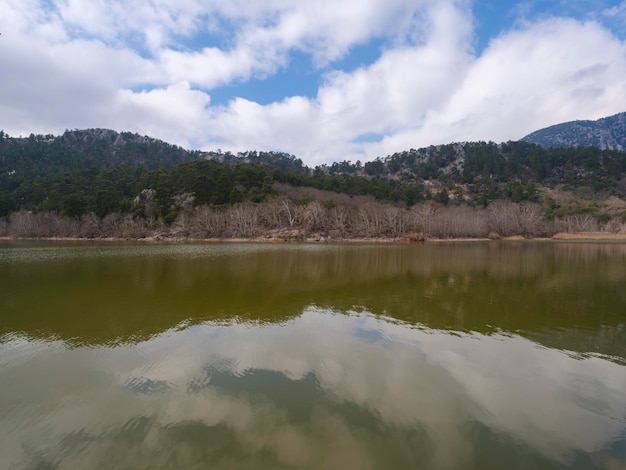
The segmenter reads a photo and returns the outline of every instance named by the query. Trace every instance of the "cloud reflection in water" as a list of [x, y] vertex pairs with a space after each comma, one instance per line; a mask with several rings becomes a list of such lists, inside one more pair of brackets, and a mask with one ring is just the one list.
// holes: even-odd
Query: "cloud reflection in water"
[[0, 401], [4, 406], [0, 413], [1, 461], [26, 468], [46, 463], [64, 468], [95, 468], [109, 464], [127, 468], [173, 465], [192, 468], [210, 463], [225, 467], [379, 468], [385, 467], [465, 468], [506, 465], [517, 460], [539, 468], [546, 466], [606, 465], [623, 459], [626, 446], [626, 368], [596, 355], [580, 359], [559, 350], [546, 348], [517, 335], [466, 333], [457, 334], [409, 325], [364, 313], [343, 314], [310, 305], [298, 318], [282, 323], [208, 323], [173, 329], [135, 345], [65, 349], [57, 341], [42, 349], [40, 340], [31, 344], [23, 339], [3, 342], [2, 356], [18, 349], [29, 354], [27, 361], [2, 363]]

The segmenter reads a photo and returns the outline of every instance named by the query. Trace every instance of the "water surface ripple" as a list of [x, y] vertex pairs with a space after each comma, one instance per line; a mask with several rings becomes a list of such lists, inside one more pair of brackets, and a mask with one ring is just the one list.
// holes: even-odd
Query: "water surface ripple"
[[500, 469], [505, 468], [626, 468], [626, 245], [545, 242], [418, 245], [281, 245], [247, 244], [129, 245], [6, 243], [0, 247], [0, 468], [348, 468]]

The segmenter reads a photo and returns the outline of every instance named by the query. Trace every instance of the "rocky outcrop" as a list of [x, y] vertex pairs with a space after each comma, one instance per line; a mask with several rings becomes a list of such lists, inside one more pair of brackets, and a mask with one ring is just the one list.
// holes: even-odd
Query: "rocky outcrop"
[[525, 142], [538, 144], [544, 147], [583, 147], [592, 146], [604, 150], [611, 150], [626, 151], [626, 112], [594, 121], [582, 120], [558, 124], [534, 132], [520, 139]]

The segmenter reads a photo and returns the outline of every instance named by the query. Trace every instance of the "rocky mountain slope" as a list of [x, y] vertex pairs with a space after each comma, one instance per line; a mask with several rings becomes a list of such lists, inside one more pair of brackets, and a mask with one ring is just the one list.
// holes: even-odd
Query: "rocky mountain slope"
[[604, 150], [611, 150], [626, 151], [626, 111], [612, 116], [599, 119], [595, 121], [583, 120], [563, 123], [548, 127], [534, 132], [520, 139], [525, 142], [537, 144], [547, 148], [554, 147], [594, 147]]

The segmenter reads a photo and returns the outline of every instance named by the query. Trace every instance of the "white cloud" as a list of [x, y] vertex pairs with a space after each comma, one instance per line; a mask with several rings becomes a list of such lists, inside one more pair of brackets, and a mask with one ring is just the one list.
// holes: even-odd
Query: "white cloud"
[[27, 135], [32, 132], [59, 132], [67, 128], [78, 128], [98, 126], [121, 85], [132, 85], [134, 79], [149, 74], [150, 66], [133, 52], [126, 50], [114, 51], [97, 42], [78, 41], [68, 42], [45, 48], [36, 40], [26, 40], [7, 50], [0, 49], [0, 60], [3, 64], [3, 70], [0, 74], [0, 108], [3, 121], [0, 125], [10, 132]]
[[422, 122], [426, 111], [442, 102], [459, 84], [470, 61], [468, 46], [471, 40], [470, 19], [450, 3], [439, 3], [428, 8], [428, 20], [424, 25], [424, 42], [414, 46], [405, 46], [385, 51], [379, 60], [370, 66], [360, 68], [351, 73], [330, 72], [315, 99], [289, 98], [281, 102], [263, 106], [239, 98], [215, 115], [211, 128], [219, 131], [226, 141], [254, 149], [260, 143], [268, 148], [280, 149], [294, 153], [311, 163], [348, 158], [355, 159], [366, 157], [364, 145], [352, 143], [360, 134], [394, 132], [409, 126], [417, 126]]
[[[538, 128], [572, 119], [593, 119], [623, 111], [623, 98], [626, 94], [626, 50], [624, 44], [595, 22], [581, 23], [573, 20], [551, 19], [503, 34], [491, 42], [480, 57], [472, 57], [468, 49], [471, 42], [470, 22], [464, 11], [445, 4], [429, 10], [430, 24], [422, 44], [388, 50], [373, 64], [350, 73], [330, 72], [316, 99], [297, 101], [299, 113], [294, 115], [294, 99], [266, 106], [234, 102], [227, 111], [214, 116], [219, 121], [226, 116], [225, 127], [217, 126], [227, 142], [253, 149], [255, 142], [295, 153], [311, 163], [382, 156], [405, 149], [455, 141], [484, 140], [515, 140]], [[380, 143], [353, 143], [357, 137], [369, 133], [386, 135]], [[285, 127], [283, 117], [292, 124]]]
[[125, 42], [131, 36], [139, 36], [150, 50], [155, 50], [171, 42], [173, 36], [187, 36], [196, 33], [201, 26], [201, 19], [205, 9], [199, 1], [142, 1], [130, 2], [122, 0], [57, 0], [52, 2], [54, 9], [63, 20], [69, 30], [78, 34], [82, 33], [117, 44]]
[[626, 19], [626, 1], [622, 1], [620, 4], [612, 6], [613, 7], [608, 8], [603, 11], [603, 15], [608, 17]]
[[248, 48], [239, 48], [233, 51], [224, 51], [218, 48], [210, 47], [198, 52], [184, 52], [169, 50], [165, 50], [160, 53], [160, 64], [163, 70], [163, 77], [165, 81], [171, 81], [188, 80], [198, 87], [211, 89], [219, 86], [228, 85], [230, 82], [249, 79], [252, 72], [268, 74], [276, 71], [277, 67], [286, 61], [285, 54], [278, 54], [272, 49], [258, 52]]
[[111, 108], [102, 114], [107, 114], [107, 127], [135, 132], [146, 135], [156, 136], [168, 142], [180, 145], [186, 148], [192, 148], [195, 140], [200, 138], [207, 131], [204, 126], [207, 116], [210, 97], [201, 91], [191, 89], [187, 82], [181, 82], [162, 88], [135, 92], [121, 89], [111, 104]]
[[416, 124], [422, 119], [425, 112], [445, 99], [456, 87], [464, 74], [470, 58], [466, 46], [470, 39], [469, 20], [449, 4], [438, 4], [431, 12], [430, 22], [426, 44], [389, 50], [374, 64], [350, 74], [340, 73], [330, 74], [328, 82], [320, 91], [319, 100], [327, 115], [342, 113], [341, 121], [352, 133], [383, 132]]
[[430, 3], [426, 1], [408, 3], [403, 0], [386, 1], [372, 0], [365, 2], [337, 2], [325, 0], [320, 2], [312, 2], [268, 4], [268, 10], [254, 10], [246, 17], [241, 17], [241, 12], [247, 10], [247, 5], [236, 12], [229, 10], [217, 10], [238, 26], [229, 31], [222, 31], [230, 40], [228, 50], [215, 47], [206, 47], [199, 51], [162, 49], [157, 54], [163, 68], [164, 75], [174, 81], [184, 79], [202, 88], [207, 89], [226, 84], [234, 80], [246, 80], [253, 76], [264, 77], [288, 65], [288, 56], [290, 51], [298, 50], [310, 55], [319, 68], [346, 55], [354, 45], [366, 42], [376, 37], [393, 36], [404, 37], [417, 26], [411, 20], [416, 13]]
[[[424, 44], [386, 51], [376, 63], [349, 73], [336, 72], [329, 75], [316, 100], [310, 100], [308, 119], [313, 119], [310, 133], [303, 133], [298, 143], [290, 134], [287, 148], [310, 162], [333, 161], [349, 158], [372, 158], [411, 148], [455, 141], [488, 140], [500, 141], [515, 140], [534, 130], [560, 122], [577, 119], [595, 119], [623, 111], [626, 92], [626, 45], [595, 22], [583, 23], [572, 20], [552, 19], [504, 34], [492, 41], [480, 57], [468, 56], [467, 19], [457, 10], [457, 18], [448, 11], [431, 11], [434, 26]], [[387, 135], [380, 143], [350, 143], [364, 133], [379, 133]], [[282, 146], [280, 127], [275, 127], [273, 134], [275, 145]], [[321, 135], [324, 146], [314, 146]], [[248, 132], [248, 128], [233, 126], [241, 132]], [[257, 109], [254, 116], [266, 115]], [[267, 109], [277, 110], [277, 105], [273, 105]]]
[[[179, 0], [126, 1], [82, 0], [7, 0], [0, 19], [0, 105], [1, 127], [11, 135], [62, 131], [66, 128], [108, 127], [145, 133], [182, 145], [235, 150], [278, 149], [296, 154], [310, 164], [348, 159], [363, 160], [411, 148], [454, 141], [516, 139], [543, 126], [574, 119], [596, 118], [623, 111], [626, 82], [626, 45], [598, 23], [554, 18], [532, 23], [526, 18], [515, 30], [502, 32], [477, 56], [472, 52], [474, 25], [468, 0], [372, 1], [357, 2], [271, 0], [266, 2]], [[289, 96], [265, 106], [235, 95], [228, 105], [211, 105], [212, 90], [250, 80], [260, 80], [288, 67], [291, 52], [307, 53], [324, 74], [316, 96]], [[334, 70], [332, 64], [357, 46], [380, 38], [385, 45], [377, 60], [352, 71]], [[618, 17], [625, 11], [624, 3], [601, 12], [604, 17]], [[363, 136], [383, 136], [380, 142], [359, 142]]]
[[470, 68], [462, 85], [440, 109], [436, 109], [418, 137], [423, 142], [427, 135], [439, 142], [454, 140], [515, 140], [536, 129], [560, 122], [580, 118], [597, 118], [623, 111], [623, 97], [626, 90], [626, 46], [595, 23], [582, 24], [576, 21], [553, 19], [534, 25], [526, 29], [508, 33], [494, 40]]

